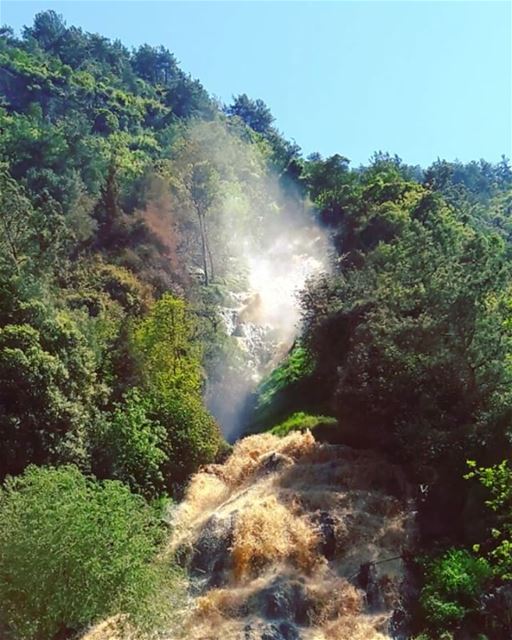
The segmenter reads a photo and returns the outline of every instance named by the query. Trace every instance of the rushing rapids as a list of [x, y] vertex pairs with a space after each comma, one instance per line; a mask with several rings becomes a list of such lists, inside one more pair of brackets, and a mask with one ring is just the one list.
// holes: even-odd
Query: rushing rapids
[[279, 439], [269, 435], [252, 436], [239, 442], [226, 464], [207, 467], [192, 479], [184, 501], [176, 512], [171, 549], [190, 572], [192, 591], [196, 594], [184, 636], [196, 640], [234, 640], [345, 639], [398, 637], [400, 612], [405, 573], [402, 553], [410, 544], [413, 530], [407, 486], [399, 470], [371, 452], [357, 452], [346, 447], [316, 443], [309, 432]]
[[[407, 638], [402, 629], [404, 596], [410, 587], [403, 555], [413, 542], [414, 528], [409, 488], [400, 470], [372, 452], [316, 442], [310, 432], [293, 434], [281, 439], [267, 434], [248, 437], [236, 443], [232, 454], [225, 463], [206, 467], [192, 478], [183, 501], [173, 512], [173, 530], [168, 549], [169, 555], [185, 567], [189, 576], [189, 596], [179, 630], [173, 630], [162, 636], [167, 640], [375, 640]], [[115, 634], [115, 620], [94, 630], [84, 640], [127, 639]]]

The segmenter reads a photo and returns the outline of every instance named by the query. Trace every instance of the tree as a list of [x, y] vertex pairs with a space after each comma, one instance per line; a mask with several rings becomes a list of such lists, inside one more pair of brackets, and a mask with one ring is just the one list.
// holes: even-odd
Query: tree
[[12, 312], [12, 320], [0, 328], [0, 430], [2, 442], [0, 453], [0, 476], [21, 473], [29, 463], [44, 464], [50, 462], [75, 462], [83, 466], [88, 465], [88, 429], [95, 418], [96, 402], [102, 399], [103, 391], [95, 382], [95, 359], [83, 335], [69, 313], [52, 311], [49, 307], [35, 300]]
[[141, 77], [153, 83], [157, 83], [168, 84], [178, 72], [178, 67], [174, 55], [162, 46], [158, 47], [153, 47], [147, 44], [143, 44], [133, 53], [132, 60], [132, 65], [136, 73]]
[[[222, 166], [218, 158], [207, 149], [205, 140], [199, 139], [200, 131], [193, 128], [187, 132], [177, 147], [172, 166], [174, 170], [174, 191], [183, 202], [183, 206], [189, 208], [197, 221], [197, 235], [199, 243], [200, 262], [203, 273], [204, 284], [208, 286], [215, 274], [213, 252], [211, 240], [211, 231], [209, 223], [219, 207], [220, 186]], [[212, 131], [205, 130], [205, 135], [211, 137]]]
[[245, 94], [239, 94], [226, 109], [227, 114], [231, 116], [235, 116], [240, 118], [251, 128], [258, 133], [262, 134], [266, 134], [270, 133], [274, 118], [266, 104], [260, 99], [252, 100]]
[[198, 218], [201, 242], [201, 249], [204, 277], [204, 283], [207, 287], [215, 276], [214, 265], [207, 225], [207, 212], [215, 201], [217, 194], [217, 175], [215, 170], [205, 162], [194, 165], [192, 171], [190, 189], [192, 200]]
[[438, 473], [453, 473], [459, 486], [466, 453], [482, 445], [495, 452], [506, 445], [506, 427], [512, 408], [508, 387], [510, 372], [507, 363], [510, 335], [507, 322], [510, 275], [505, 244], [487, 228], [473, 227], [464, 202], [456, 211], [440, 194], [430, 192], [407, 178], [399, 161], [380, 154], [369, 168], [352, 177], [339, 162], [328, 168], [317, 163], [309, 168], [317, 203], [327, 205], [330, 225], [334, 230], [341, 269], [332, 277], [324, 277], [306, 291], [303, 298], [307, 341], [315, 356], [318, 385], [337, 381], [333, 402], [346, 439], [361, 444], [384, 447], [402, 455], [402, 459], [435, 466]]
[[163, 494], [166, 488], [166, 479], [164, 475], [164, 469], [169, 460], [169, 453], [176, 454], [173, 448], [166, 452], [166, 429], [156, 420], [151, 418], [151, 404], [147, 394], [143, 394], [140, 390], [133, 388], [126, 395], [122, 403], [118, 403], [110, 419], [105, 421], [97, 432], [95, 438], [93, 468], [97, 476], [104, 478], [115, 478], [129, 485], [132, 490], [149, 498], [153, 498]]
[[[202, 464], [213, 461], [221, 448], [222, 440], [218, 426], [204, 407], [200, 393], [203, 380], [198, 345], [194, 341], [194, 327], [184, 302], [166, 293], [154, 306], [146, 318], [141, 321], [135, 329], [133, 336], [135, 355], [138, 360], [143, 384], [138, 405], [144, 413], [137, 418], [140, 425], [147, 419], [153, 422], [152, 437], [158, 440], [158, 447], [163, 450], [167, 458], [160, 467], [167, 486], [171, 488], [184, 480]], [[166, 431], [162, 444], [161, 427]]]
[[184, 301], [176, 298], [169, 294], [165, 294], [155, 304], [147, 316], [139, 322], [135, 329], [133, 336], [135, 351], [139, 359], [141, 376], [148, 388], [186, 390], [193, 393], [200, 393], [202, 379], [199, 346], [193, 339], [193, 323]]
[[33, 251], [35, 242], [33, 225], [34, 213], [31, 203], [14, 180], [4, 170], [0, 172], [0, 259], [3, 263], [3, 268], [12, 269], [19, 273], [23, 261], [27, 259]]
[[96, 236], [96, 242], [99, 247], [103, 247], [110, 250], [123, 242], [126, 231], [123, 227], [123, 213], [119, 201], [119, 188], [117, 176], [117, 168], [114, 161], [111, 161], [104, 185], [103, 185], [100, 198], [94, 210], [94, 216], [98, 224], [98, 230]]
[[148, 415], [155, 422], [165, 427], [166, 434], [164, 448], [168, 459], [161, 465], [167, 488], [172, 491], [181, 489], [192, 473], [196, 472], [200, 466], [214, 462], [223, 450], [225, 445], [218, 425], [204, 406], [201, 396], [190, 392], [171, 389], [164, 392], [149, 395], [151, 404]]
[[66, 32], [66, 25], [62, 15], [58, 14], [52, 10], [47, 10], [36, 14], [34, 18], [34, 22], [32, 27], [25, 27], [23, 34], [25, 38], [34, 38], [43, 49], [53, 53], [58, 54], [59, 50], [59, 45]]

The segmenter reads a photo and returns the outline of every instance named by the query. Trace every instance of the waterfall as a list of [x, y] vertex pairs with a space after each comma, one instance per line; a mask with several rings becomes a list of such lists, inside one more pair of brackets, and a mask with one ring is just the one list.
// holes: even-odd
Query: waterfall
[[239, 260], [243, 265], [246, 286], [243, 291], [228, 292], [219, 311], [227, 336], [232, 340], [238, 351], [240, 366], [235, 367], [227, 361], [218, 381], [210, 386], [207, 396], [208, 406], [219, 422], [227, 439], [233, 442], [240, 435], [248, 400], [257, 388], [260, 381], [277, 366], [289, 351], [300, 329], [300, 310], [299, 295], [309, 278], [327, 270], [328, 241], [320, 228], [312, 224], [310, 219], [307, 225], [283, 227], [255, 247], [247, 238], [243, 244], [243, 254]]

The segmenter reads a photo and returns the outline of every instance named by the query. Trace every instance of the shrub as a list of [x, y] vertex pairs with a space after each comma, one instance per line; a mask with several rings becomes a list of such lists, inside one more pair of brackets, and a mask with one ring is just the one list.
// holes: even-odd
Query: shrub
[[157, 576], [156, 566], [151, 563], [162, 533], [155, 512], [149, 508], [142, 498], [131, 494], [128, 488], [116, 481], [97, 482], [82, 475], [75, 466], [42, 469], [30, 465], [22, 476], [7, 479], [0, 493], [0, 618], [6, 626], [9, 637], [18, 640], [51, 640], [79, 630], [99, 617], [116, 612], [135, 613], [154, 587]]
[[150, 312], [138, 323], [133, 335], [133, 343], [139, 362], [141, 375], [147, 388], [164, 391], [171, 388], [200, 393], [202, 381], [201, 361], [199, 345], [194, 339], [194, 324], [184, 301], [174, 297], [170, 294], [164, 294], [153, 306]]
[[199, 395], [176, 391], [169, 391], [168, 393], [160, 394], [152, 399], [151, 417], [165, 428], [166, 434], [165, 451], [169, 459], [163, 466], [165, 477], [169, 487], [183, 482], [203, 464], [210, 463], [214, 461], [223, 447], [223, 440], [217, 423], [205, 408]]
[[489, 499], [484, 502], [495, 514], [493, 525], [490, 531], [490, 538], [486, 545], [489, 549], [488, 558], [492, 564], [498, 576], [503, 580], [512, 580], [512, 465], [509, 460], [504, 460], [499, 464], [489, 467], [478, 467], [474, 461], [467, 461], [470, 471], [465, 477], [466, 479], [475, 478], [489, 491]]
[[311, 430], [315, 436], [317, 431], [336, 427], [337, 421], [335, 418], [321, 415], [313, 415], [302, 412], [296, 412], [289, 416], [286, 420], [275, 426], [269, 431], [274, 435], [282, 437], [287, 435], [293, 431], [300, 431]]
[[112, 299], [116, 301], [128, 312], [137, 315], [147, 311], [152, 301], [152, 292], [150, 286], [142, 282], [130, 271], [122, 267], [110, 264], [100, 264], [98, 270], [99, 279], [103, 290], [107, 292]]
[[102, 478], [114, 478], [127, 483], [132, 489], [148, 498], [154, 498], [169, 490], [174, 490], [202, 465], [213, 462], [224, 449], [225, 445], [216, 422], [205, 408], [199, 395], [171, 389], [163, 393], [133, 389], [125, 395], [123, 404], [118, 404], [109, 421], [97, 430], [94, 457], [94, 472]]
[[482, 593], [486, 584], [492, 576], [492, 569], [485, 559], [476, 556], [464, 549], [450, 549], [443, 555], [433, 560], [427, 565], [426, 574], [426, 583], [422, 591], [420, 601], [428, 626], [438, 632], [454, 629], [461, 625], [465, 618], [477, 609], [479, 597]]
[[106, 421], [98, 431], [95, 454], [93, 460], [95, 472], [102, 477], [116, 478], [129, 485], [132, 490], [152, 499], [165, 491], [165, 481], [163, 473], [163, 464], [169, 459], [166, 450], [166, 431], [162, 425], [149, 417], [150, 403], [138, 389], [134, 388], [127, 393], [122, 404], [117, 405], [110, 420]]

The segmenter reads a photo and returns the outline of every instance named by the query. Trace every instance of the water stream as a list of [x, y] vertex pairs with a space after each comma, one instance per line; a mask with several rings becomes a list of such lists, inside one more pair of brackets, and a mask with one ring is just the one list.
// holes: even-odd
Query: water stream
[[276, 367], [289, 351], [299, 331], [300, 311], [299, 295], [309, 278], [326, 270], [328, 251], [326, 237], [316, 226], [307, 226], [278, 234], [265, 246], [257, 251], [250, 251], [248, 246], [244, 257], [247, 287], [244, 291], [228, 292], [224, 306], [220, 307], [219, 311], [226, 333], [236, 346], [238, 353], [239, 367], [227, 362], [219, 381], [210, 387], [207, 397], [208, 406], [221, 425], [227, 439], [233, 442], [241, 434], [248, 398], [253, 394], [261, 380]]

